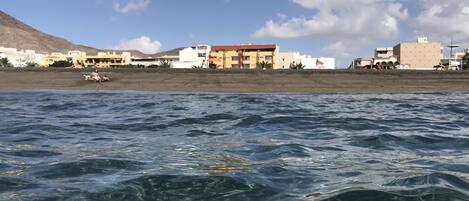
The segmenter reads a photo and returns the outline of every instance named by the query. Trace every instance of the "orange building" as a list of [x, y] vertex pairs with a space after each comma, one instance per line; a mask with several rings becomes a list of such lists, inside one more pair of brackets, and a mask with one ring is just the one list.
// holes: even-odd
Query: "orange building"
[[210, 66], [216, 67], [218, 69], [253, 69], [257, 68], [257, 64], [263, 62], [271, 63], [274, 69], [278, 68], [278, 60], [279, 50], [278, 46], [274, 44], [266, 45], [257, 45], [247, 44], [245, 45], [216, 46], [212, 46], [209, 59]]

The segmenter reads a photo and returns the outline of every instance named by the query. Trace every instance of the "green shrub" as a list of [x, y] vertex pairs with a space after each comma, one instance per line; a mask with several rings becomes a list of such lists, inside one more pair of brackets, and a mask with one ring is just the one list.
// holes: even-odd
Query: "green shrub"
[[261, 61], [263, 62], [258, 62], [256, 65], [257, 69], [262, 69], [260, 70], [265, 69], [273, 69], [273, 64], [265, 61]]
[[59, 68], [63, 68], [72, 67], [73, 65], [73, 63], [69, 61], [64, 61], [65, 60], [61, 61], [56, 61], [52, 64], [49, 65], [49, 67]]
[[13, 67], [13, 65], [9, 62], [8, 58], [0, 58], [0, 67], [5, 68]]
[[469, 70], [469, 51], [468, 51], [463, 58], [463, 69], [465, 70]]

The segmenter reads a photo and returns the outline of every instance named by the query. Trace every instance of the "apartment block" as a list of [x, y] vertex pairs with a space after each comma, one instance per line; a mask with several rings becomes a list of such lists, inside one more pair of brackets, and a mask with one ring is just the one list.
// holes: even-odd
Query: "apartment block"
[[417, 42], [411, 43], [401, 43], [397, 45], [393, 48], [394, 55], [396, 56], [398, 61], [401, 65], [405, 66], [409, 69], [418, 70], [433, 70], [435, 66], [439, 65], [442, 58], [442, 49], [440, 43], [433, 42], [429, 42], [427, 38], [422, 37], [417, 39]]
[[274, 69], [279, 68], [278, 62], [279, 50], [278, 46], [274, 44], [266, 45], [260, 45], [247, 44], [243, 45], [219, 46], [212, 46], [211, 49], [209, 59], [209, 64], [214, 67], [218, 69], [254, 69], [257, 67], [257, 63], [263, 62], [267, 62], [272, 64]]

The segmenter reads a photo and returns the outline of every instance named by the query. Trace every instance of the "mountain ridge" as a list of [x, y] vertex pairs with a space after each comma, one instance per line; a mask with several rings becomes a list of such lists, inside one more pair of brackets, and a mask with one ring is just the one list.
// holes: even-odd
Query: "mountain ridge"
[[65, 53], [69, 51], [76, 50], [85, 52], [91, 55], [95, 55], [99, 52], [113, 52], [120, 53], [125, 51], [130, 52], [133, 56], [142, 57], [147, 57], [152, 56], [136, 50], [113, 50], [99, 49], [83, 45], [75, 44], [63, 38], [47, 34], [38, 30], [31, 26], [26, 24], [19, 20], [0, 10], [0, 46], [19, 49], [22, 50], [34, 50], [39, 53], [48, 54], [55, 52], [60, 52]]

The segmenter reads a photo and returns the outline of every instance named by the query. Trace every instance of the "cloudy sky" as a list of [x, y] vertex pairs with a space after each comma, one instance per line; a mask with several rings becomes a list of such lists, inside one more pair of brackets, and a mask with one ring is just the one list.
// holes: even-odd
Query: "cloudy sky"
[[68, 0], [64, 1], [50, 0], [0, 0], [0, 9], [44, 32], [63, 37], [73, 42], [100, 48], [112, 48], [137, 49], [147, 53], [152, 53], [179, 47], [200, 44], [210, 44], [214, 45], [248, 43], [277, 43], [283, 51], [298, 51], [315, 56], [337, 57], [339, 67], [346, 67], [354, 57], [368, 57], [372, 55], [374, 47], [393, 46], [401, 41], [413, 41], [418, 36], [428, 36], [432, 40], [447, 44], [453, 37], [456, 42], [469, 48], [469, 0], [78, 0]]

